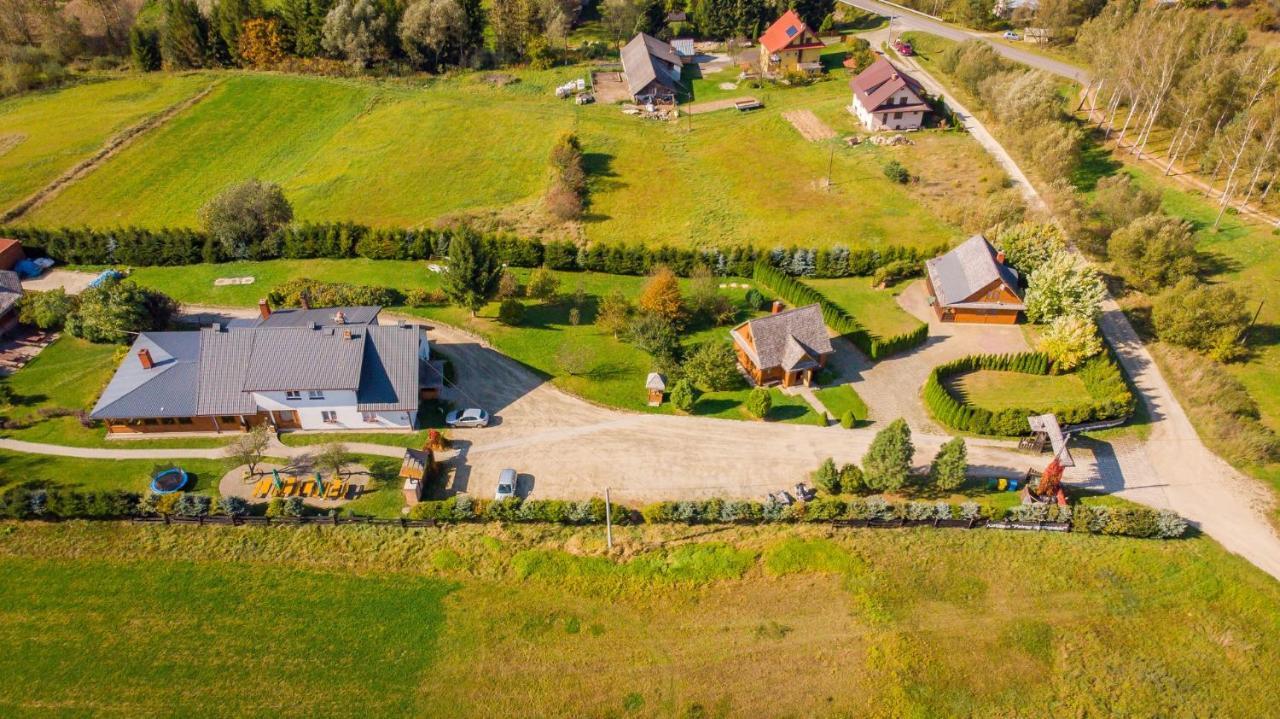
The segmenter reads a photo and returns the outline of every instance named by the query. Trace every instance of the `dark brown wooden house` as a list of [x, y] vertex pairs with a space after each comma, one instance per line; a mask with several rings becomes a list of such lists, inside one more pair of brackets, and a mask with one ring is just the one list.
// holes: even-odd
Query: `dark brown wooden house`
[[1025, 309], [1019, 285], [1018, 272], [1004, 263], [1004, 257], [981, 235], [975, 235], [944, 255], [926, 261], [925, 279], [931, 305], [940, 320], [950, 322], [1014, 324]]
[[818, 303], [785, 311], [776, 311], [770, 315], [744, 322], [730, 331], [740, 366], [757, 386], [780, 384], [785, 387], [810, 384], [816, 371], [823, 367], [834, 350]]

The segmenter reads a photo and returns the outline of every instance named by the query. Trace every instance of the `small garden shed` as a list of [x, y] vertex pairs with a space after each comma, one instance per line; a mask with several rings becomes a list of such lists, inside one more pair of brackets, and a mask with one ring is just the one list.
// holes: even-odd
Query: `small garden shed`
[[660, 374], [656, 372], [650, 372], [646, 380], [646, 387], [648, 394], [648, 405], [654, 407], [661, 406], [666, 388], [666, 382], [664, 377]]

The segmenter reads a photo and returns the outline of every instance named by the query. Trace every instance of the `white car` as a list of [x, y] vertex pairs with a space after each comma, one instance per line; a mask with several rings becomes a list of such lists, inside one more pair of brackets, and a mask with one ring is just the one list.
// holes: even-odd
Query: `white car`
[[464, 428], [475, 428], [486, 427], [489, 422], [489, 415], [484, 410], [476, 408], [470, 408], [463, 410], [455, 410], [449, 413], [445, 419], [446, 424], [451, 427]]
[[1003, 39], [1011, 41], [1017, 41], [1021, 40], [1020, 36], [1015, 32], [1011, 30], [1003, 32]]
[[498, 501], [514, 497], [518, 480], [518, 476], [516, 470], [508, 468], [501, 471], [494, 499]]

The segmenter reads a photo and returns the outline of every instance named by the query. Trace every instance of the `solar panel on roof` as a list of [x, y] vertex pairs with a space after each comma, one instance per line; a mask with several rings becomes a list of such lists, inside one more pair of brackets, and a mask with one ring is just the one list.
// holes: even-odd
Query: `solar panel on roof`
[[792, 37], [798, 32], [798, 28], [795, 26], [791, 26], [786, 29], [786, 33], [788, 37]]

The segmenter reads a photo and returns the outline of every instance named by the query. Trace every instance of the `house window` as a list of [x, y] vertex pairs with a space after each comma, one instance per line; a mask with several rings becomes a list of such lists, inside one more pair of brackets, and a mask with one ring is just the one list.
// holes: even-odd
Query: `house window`
[[238, 417], [234, 416], [219, 416], [217, 419], [218, 422], [224, 424], [234, 424], [238, 422]]
[[178, 417], [177, 420], [178, 424], [187, 425], [193, 424], [192, 418], [188, 417]]
[[160, 422], [164, 425], [171, 425], [176, 424], [176, 419], [172, 418], [166, 418], [161, 418]]
[[377, 413], [373, 412], [362, 412], [362, 420], [367, 423], [374, 423], [378, 422], [379, 417]]
[[895, 112], [892, 119], [899, 120], [902, 118], [903, 113], [900, 110], [899, 112]]
[[142, 420], [143, 425], [150, 426], [154, 426], [158, 424], [157, 420], [153, 418], [146, 418]]
[[323, 422], [328, 423], [337, 423], [337, 415], [336, 411], [324, 410], [326, 411], [322, 411], [322, 418]]
[[287, 400], [294, 401], [301, 399], [301, 391], [286, 391], [285, 395]]
[[321, 390], [309, 390], [308, 393], [308, 400], [324, 400], [325, 398], [324, 392]]

